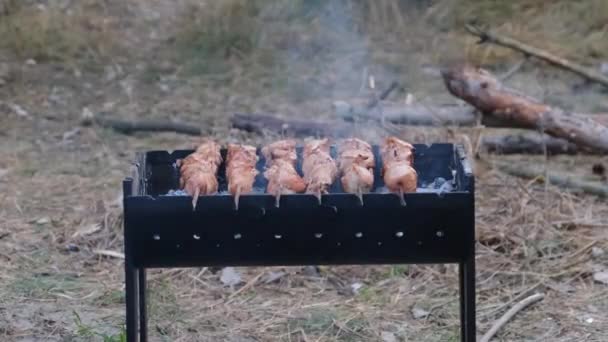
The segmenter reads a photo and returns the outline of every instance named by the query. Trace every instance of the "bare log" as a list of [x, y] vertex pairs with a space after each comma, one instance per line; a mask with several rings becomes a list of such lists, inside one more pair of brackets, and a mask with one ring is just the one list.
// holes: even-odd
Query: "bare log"
[[490, 73], [482, 69], [464, 65], [444, 69], [441, 71], [445, 85], [451, 94], [464, 100], [475, 107], [486, 116], [490, 116], [528, 128], [543, 131], [550, 135], [568, 140], [580, 146], [585, 146], [608, 153], [608, 127], [600, 124], [591, 118], [575, 113], [569, 113], [558, 108], [554, 108], [526, 96], [511, 89], [505, 87]]
[[284, 134], [290, 136], [312, 136], [335, 137], [345, 137], [351, 135], [354, 130], [354, 125], [338, 121], [334, 122], [308, 121], [289, 119], [284, 119], [274, 116], [258, 114], [245, 114], [237, 113], [232, 116], [231, 121], [232, 127], [250, 132], [262, 134], [266, 131], [271, 131]]
[[[418, 126], [474, 126], [477, 122], [477, 117], [470, 108], [455, 105], [437, 106], [431, 106], [419, 104], [401, 105], [393, 103], [383, 104], [382, 117], [371, 113], [364, 107], [353, 105], [344, 101], [335, 101], [333, 104], [333, 110], [336, 115], [346, 121], [351, 122], [356, 118], [380, 122], [382, 120], [395, 124]], [[503, 127], [516, 128], [512, 122], [505, 122], [493, 117], [482, 117], [481, 124], [490, 127]]]
[[200, 127], [184, 123], [175, 122], [164, 120], [138, 120], [131, 121], [116, 119], [104, 118], [95, 116], [91, 118], [84, 118], [81, 123], [83, 125], [95, 124], [104, 127], [113, 129], [124, 134], [131, 134], [137, 132], [172, 132], [196, 136], [200, 136], [202, 131]]
[[513, 134], [486, 136], [482, 137], [481, 147], [489, 152], [504, 154], [544, 154], [545, 147], [548, 155], [569, 154], [575, 154], [583, 152], [590, 152], [577, 147], [577, 145], [562, 139], [536, 133], [525, 133], [521, 134]]
[[[568, 174], [564, 174], [551, 172], [547, 172], [547, 178], [550, 183], [561, 187], [568, 188], [578, 191], [591, 194], [605, 198], [608, 197], [608, 186], [598, 182], [582, 180], [580, 176]], [[545, 172], [544, 168], [520, 164], [515, 165], [510, 163], [498, 162], [496, 164], [498, 169], [513, 176], [532, 179], [539, 176], [544, 177]]]
[[556, 56], [551, 53], [516, 40], [512, 38], [501, 35], [488, 31], [482, 30], [481, 28], [471, 25], [465, 25], [468, 32], [481, 38], [481, 43], [485, 42], [489, 42], [519, 51], [526, 55], [533, 56], [546, 61], [554, 65], [575, 73], [591, 81], [596, 82], [605, 86], [608, 87], [608, 77], [603, 75], [598, 71], [593, 70], [580, 65], [563, 58]]
[[[412, 104], [408, 105], [398, 104], [393, 102], [383, 103], [382, 108], [383, 117], [370, 113], [364, 106], [343, 101], [335, 101], [333, 104], [333, 111], [336, 116], [348, 122], [352, 122], [356, 118], [375, 121], [380, 121], [383, 119], [388, 122], [395, 124], [418, 126], [473, 126], [477, 124], [477, 117], [472, 108], [464, 106], [452, 105], [433, 106], [421, 104]], [[481, 122], [482, 126], [500, 128], [530, 128], [527, 126], [519, 123], [493, 116], [481, 116]], [[608, 125], [608, 114], [584, 114], [584, 117], [589, 118], [603, 125]]]

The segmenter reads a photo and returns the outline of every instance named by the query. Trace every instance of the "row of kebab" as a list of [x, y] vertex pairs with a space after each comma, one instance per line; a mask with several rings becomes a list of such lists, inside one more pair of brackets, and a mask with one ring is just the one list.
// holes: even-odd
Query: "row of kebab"
[[[279, 204], [281, 195], [299, 193], [314, 194], [321, 202], [321, 194], [328, 194], [330, 186], [339, 178], [344, 192], [356, 194], [363, 205], [362, 194], [372, 190], [374, 182], [375, 157], [370, 144], [358, 138], [350, 138], [340, 141], [337, 147], [337, 161], [332, 157], [330, 151], [331, 145], [329, 139], [316, 139], [308, 141], [304, 144], [302, 155], [302, 176], [296, 169], [297, 159], [296, 140], [286, 139], [273, 142], [263, 147], [261, 153], [265, 160], [263, 175], [267, 180], [266, 193], [275, 196], [277, 208]], [[211, 195], [218, 192], [218, 170], [223, 160], [221, 153], [221, 146], [213, 140], [205, 140], [194, 152], [183, 159], [177, 160], [176, 164], [180, 169], [180, 188], [193, 198], [192, 206], [195, 210], [198, 197], [202, 195]], [[416, 191], [418, 176], [413, 166], [414, 148], [412, 144], [394, 137], [387, 137], [380, 146], [380, 155], [382, 159], [382, 177], [387, 189], [399, 195], [404, 205], [404, 193]], [[234, 196], [236, 209], [241, 195], [253, 192], [255, 180], [259, 172], [256, 168], [259, 159], [255, 146], [240, 144], [228, 144], [226, 158], [226, 177], [229, 192]]]

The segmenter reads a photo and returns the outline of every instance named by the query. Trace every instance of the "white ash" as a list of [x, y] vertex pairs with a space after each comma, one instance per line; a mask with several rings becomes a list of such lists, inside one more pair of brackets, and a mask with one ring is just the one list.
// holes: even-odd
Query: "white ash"
[[[442, 177], [436, 177], [432, 182], [428, 183], [423, 182], [420, 187], [417, 188], [416, 192], [423, 193], [443, 193], [450, 192], [454, 190], [452, 184]], [[376, 193], [390, 193], [391, 191], [385, 186], [377, 188]]]
[[187, 192], [184, 190], [172, 190], [174, 189], [170, 190], [169, 191], [166, 195], [167, 196], [189, 196]]
[[[171, 189], [164, 195], [167, 196], [189, 196], [189, 194], [184, 190], [179, 189], [175, 190], [176, 189]], [[254, 187], [251, 192], [253, 194], [264, 194], [266, 189], [258, 187]], [[227, 190], [223, 190], [225, 191], [220, 191], [215, 194], [216, 195], [225, 196], [229, 196], [233, 195]]]

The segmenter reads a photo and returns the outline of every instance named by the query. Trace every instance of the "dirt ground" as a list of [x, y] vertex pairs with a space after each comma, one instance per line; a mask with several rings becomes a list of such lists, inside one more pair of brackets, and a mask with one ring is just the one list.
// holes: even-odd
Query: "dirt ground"
[[[459, 103], [446, 92], [433, 70], [435, 57], [418, 51], [403, 57], [389, 47], [381, 58], [366, 55], [370, 47], [356, 42], [342, 47], [340, 58], [316, 61], [317, 55], [333, 38], [316, 47], [317, 36], [297, 35], [283, 43], [303, 49], [278, 61], [277, 69], [263, 68], [266, 58], [242, 64], [237, 46], [218, 63], [217, 58], [205, 54], [184, 60], [177, 34], [186, 20], [183, 15], [191, 1], [133, 0], [125, 1], [90, 1], [102, 20], [93, 28], [120, 41], [122, 53], [106, 59], [95, 53], [84, 63], [72, 59], [48, 60], [20, 56], [0, 50], [0, 341], [122, 341], [124, 337], [124, 260], [103, 255], [99, 251], [123, 252], [121, 180], [127, 175], [136, 151], [192, 148], [199, 138], [170, 133], [121, 134], [110, 129], [80, 125], [83, 115], [93, 114], [126, 119], [168, 119], [194, 123], [222, 142], [239, 141], [261, 144], [277, 137], [276, 132], [261, 136], [229, 128], [228, 115], [237, 112], [261, 112], [301, 118], [329, 118], [332, 100], [369, 97], [371, 92], [362, 81], [363, 64], [381, 89], [397, 77], [416, 100], [429, 103]], [[158, 270], [149, 271], [151, 341], [459, 341], [458, 276], [454, 265], [386, 266], [236, 268], [244, 281], [232, 289], [220, 281], [221, 270], [206, 268]], [[544, 299], [521, 312], [499, 332], [494, 341], [608, 341], [608, 283], [594, 280], [594, 275], [608, 271], [608, 205], [604, 199], [506, 175], [491, 165], [494, 159], [523, 164], [546, 164], [548, 168], [590, 178], [593, 164], [608, 165], [608, 156], [485, 156], [476, 164], [477, 292], [477, 332], [482, 335], [511, 305], [533, 293], [544, 293]], [[583, 112], [608, 111], [608, 93], [540, 63], [530, 63], [508, 81], [510, 85], [555, 104]], [[458, 141], [458, 134], [474, 134], [473, 130], [453, 127], [432, 129], [403, 127], [403, 137], [415, 142]], [[363, 133], [372, 141], [387, 133], [373, 126]], [[230, 295], [258, 276], [272, 281], [259, 281], [235, 296]], [[395, 101], [403, 101], [406, 93], [394, 94]], [[403, 64], [390, 64], [395, 58], [403, 58]]]

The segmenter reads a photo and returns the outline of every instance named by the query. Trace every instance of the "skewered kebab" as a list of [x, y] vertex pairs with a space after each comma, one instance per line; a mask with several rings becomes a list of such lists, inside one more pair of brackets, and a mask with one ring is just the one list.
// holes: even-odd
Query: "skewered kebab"
[[264, 147], [261, 152], [266, 160], [266, 169], [263, 176], [268, 180], [267, 192], [275, 196], [276, 202], [276, 206], [279, 207], [281, 194], [288, 194], [305, 192], [306, 184], [297, 172], [295, 167], [297, 159], [296, 148], [296, 141], [291, 139], [287, 139], [274, 142]]
[[192, 201], [193, 210], [195, 210], [199, 195], [206, 195], [216, 193], [218, 189], [217, 172], [219, 166], [222, 161], [220, 150], [220, 145], [210, 139], [203, 143], [191, 154], [182, 160], [177, 160], [177, 166], [180, 167], [180, 188], [184, 189], [193, 198]]
[[304, 179], [306, 183], [306, 192], [313, 194], [321, 201], [321, 195], [328, 193], [328, 189], [337, 177], [338, 171], [336, 164], [330, 153], [329, 139], [317, 139], [312, 140], [305, 144], [303, 154], [303, 159], [302, 170], [304, 175]]
[[388, 137], [385, 141], [381, 148], [381, 154], [383, 161], [383, 166], [382, 173], [385, 184], [390, 191], [399, 193], [401, 204], [405, 206], [404, 192], [415, 192], [417, 188], [417, 173], [413, 167], [414, 154], [413, 156], [414, 146], [395, 137]]
[[244, 193], [248, 193], [252, 191], [254, 182], [258, 172], [256, 169], [256, 164], [258, 160], [256, 153], [256, 147], [248, 145], [229, 144], [227, 149], [226, 166], [226, 175], [228, 183], [228, 191], [234, 196], [235, 204], [235, 209], [238, 209], [240, 195]]
[[363, 206], [362, 192], [368, 192], [372, 189], [374, 181], [374, 174], [375, 160], [371, 145], [364, 141], [356, 138], [351, 138], [343, 141], [338, 148], [339, 158], [339, 168], [342, 175], [341, 182], [344, 191], [356, 194]]

